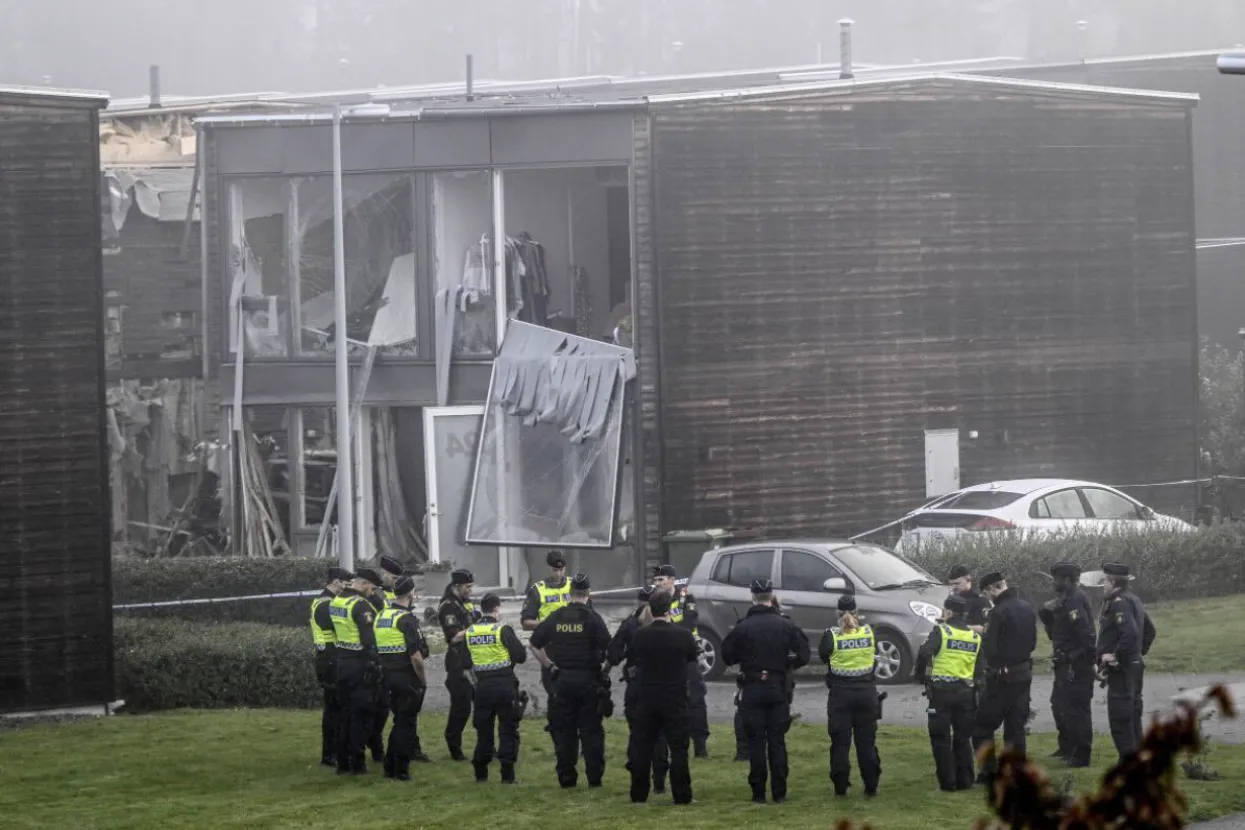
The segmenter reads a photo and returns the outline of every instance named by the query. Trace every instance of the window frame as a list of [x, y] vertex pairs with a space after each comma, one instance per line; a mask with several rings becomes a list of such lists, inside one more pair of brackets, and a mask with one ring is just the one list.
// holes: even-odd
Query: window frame
[[[1071, 486], [1049, 492], [1035, 499], [1031, 502], [1028, 514], [1031, 519], [1058, 521], [1074, 521], [1093, 518], [1091, 510], [1084, 495], [1080, 492], [1081, 488], [1075, 486]], [[1077, 517], [1049, 515], [1050, 507], [1046, 500], [1053, 496], [1069, 492], [1074, 493], [1081, 506], [1084, 515]], [[1039, 502], [1046, 505], [1048, 514], [1044, 516], [1039, 514], [1037, 509]]]
[[742, 585], [717, 579], [717, 572], [727, 560], [741, 555], [754, 554], [768, 554], [770, 558], [770, 564], [768, 578], [773, 579], [779, 548], [760, 547], [738, 550], [733, 550], [720, 554], [714, 564], [713, 570], [709, 573], [709, 581], [717, 585], [728, 587], [750, 589], [751, 582]]

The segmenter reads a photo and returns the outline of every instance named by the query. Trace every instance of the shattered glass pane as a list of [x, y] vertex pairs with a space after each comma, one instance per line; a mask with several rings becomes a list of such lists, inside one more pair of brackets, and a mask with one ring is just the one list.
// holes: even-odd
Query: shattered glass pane
[[492, 357], [496, 348], [496, 304], [493, 292], [492, 216], [493, 206], [491, 176], [488, 171], [455, 171], [434, 174], [432, 178], [435, 264], [435, 314], [438, 337], [438, 354], [443, 355], [447, 350], [455, 357]]
[[[383, 354], [416, 355], [416, 275], [414, 241], [414, 207], [411, 176], [404, 174], [368, 174], [343, 177], [347, 335], [351, 353], [361, 353], [371, 346], [378, 346]], [[296, 277], [298, 288], [299, 352], [312, 355], [331, 354], [334, 349], [334, 206], [332, 177], [320, 176], [295, 179], [293, 208], [296, 219]]]
[[573, 443], [556, 423], [539, 421], [529, 426], [522, 417], [509, 414], [504, 405], [493, 401], [486, 411], [471, 499], [466, 539], [468, 543], [603, 548], [612, 547], [623, 427], [624, 384], [620, 376], [615, 382], [606, 425], [600, 436]]
[[286, 232], [289, 195], [285, 180], [277, 177], [238, 180], [230, 185], [229, 270], [231, 283], [227, 286], [229, 315], [228, 347], [231, 354], [237, 350], [238, 314], [241, 310], [243, 351], [246, 358], [288, 357], [289, 305]]

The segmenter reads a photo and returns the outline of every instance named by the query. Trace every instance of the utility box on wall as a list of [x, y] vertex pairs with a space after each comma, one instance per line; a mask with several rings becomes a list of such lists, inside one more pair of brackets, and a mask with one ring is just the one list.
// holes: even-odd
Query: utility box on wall
[[926, 498], [935, 498], [960, 489], [959, 429], [931, 429], [925, 431], [925, 452]]

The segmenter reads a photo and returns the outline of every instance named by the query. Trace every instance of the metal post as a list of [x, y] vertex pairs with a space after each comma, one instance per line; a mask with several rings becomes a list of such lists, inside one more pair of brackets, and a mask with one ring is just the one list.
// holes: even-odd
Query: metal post
[[350, 400], [344, 243], [344, 208], [342, 158], [342, 113], [339, 105], [334, 107], [333, 130], [334, 254], [334, 330], [336, 381], [335, 385], [336, 407], [336, 438], [338, 480], [337, 513], [339, 566], [347, 570], [354, 570], [354, 556], [352, 436], [350, 413]]

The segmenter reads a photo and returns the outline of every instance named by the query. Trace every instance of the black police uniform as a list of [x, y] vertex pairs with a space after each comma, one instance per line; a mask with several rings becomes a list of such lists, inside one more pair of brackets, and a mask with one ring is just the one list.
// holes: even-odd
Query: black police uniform
[[1145, 657], [1150, 649], [1157, 634], [1155, 627], [1139, 597], [1126, 587], [1121, 594], [1131, 605], [1141, 638], [1141, 659], [1136, 662], [1134, 669], [1134, 724], [1138, 747], [1144, 736], [1143, 711], [1143, 697], [1144, 677], [1146, 664]]
[[396, 627], [402, 632], [405, 642], [405, 651], [400, 653], [380, 653], [388, 706], [394, 717], [384, 760], [385, 775], [403, 780], [409, 777], [410, 762], [417, 757], [426, 760], [420, 745], [417, 722], [426, 694], [426, 682], [416, 672], [411, 659], [416, 653], [427, 659], [429, 650], [414, 613], [407, 613], [397, 618]]
[[[624, 714], [629, 730], [626, 769], [630, 773], [636, 763], [636, 745], [638, 707], [640, 688], [638, 669], [634, 662], [632, 646], [635, 633], [642, 628], [641, 619], [654, 590], [649, 585], [639, 591], [638, 600], [643, 604], [634, 613], [621, 623], [611, 641], [607, 651], [607, 659], [611, 666], [623, 665], [624, 699]], [[664, 794], [666, 778], [669, 770], [669, 751], [664, 735], [659, 733], [652, 751], [652, 791]]]
[[[555, 691], [550, 670], [541, 665], [541, 684], [546, 696], [546, 729], [554, 743], [555, 753], [557, 748], [556, 737], [554, 736], [553, 713], [555, 708], [553, 699]], [[540, 621], [540, 611], [543, 603], [535, 582], [528, 587], [520, 613], [520, 622]], [[552, 550], [546, 554], [546, 564], [552, 568], [566, 568], [566, 562], [564, 555], [560, 551]], [[568, 578], [564, 576], [558, 579], [548, 577], [542, 581], [549, 588], [556, 590], [568, 585]]]
[[[673, 801], [677, 804], [691, 803], [693, 797], [688, 756], [688, 665], [695, 665], [699, 655], [699, 646], [689, 630], [656, 618], [652, 623], [636, 632], [632, 640], [631, 655], [636, 668], [640, 686], [634, 724], [635, 756], [632, 763], [630, 796], [633, 803], [645, 803], [648, 797], [654, 753], [659, 736], [664, 736], [670, 752], [669, 781]], [[659, 601], [652, 609], [657, 617], [668, 614], [668, 606]]]
[[[830, 776], [837, 796], [845, 795], [850, 786], [850, 747], [855, 743], [857, 763], [866, 795], [876, 795], [882, 769], [876, 743], [876, 733], [881, 707], [875, 680], [876, 657], [872, 668], [868, 673], [855, 676], [834, 675], [828, 668], [826, 682], [829, 691], [827, 701], [827, 729], [831, 742]], [[835, 651], [834, 628], [824, 633], [819, 644], [819, 659], [828, 666]], [[852, 595], [845, 595], [839, 599], [839, 611], [855, 611], [856, 605]]]
[[[1141, 634], [1135, 607], [1128, 598], [1126, 588], [1108, 595], [1102, 606], [1096, 652], [1099, 659], [1106, 654], [1114, 654], [1114, 664], [1102, 664], [1101, 669], [1106, 672], [1108, 722], [1113, 741], [1121, 760], [1135, 752], [1140, 746], [1140, 731], [1136, 715], [1138, 703], [1137, 685], [1142, 646]], [[1115, 576], [1127, 576], [1127, 569], [1122, 566], [1104, 565], [1103, 571]]]
[[[790, 674], [809, 662], [810, 646], [805, 634], [789, 620], [780, 615], [778, 609], [768, 604], [754, 605], [723, 641], [722, 656], [725, 665], [739, 665], [742, 685], [739, 710], [747, 737], [750, 768], [748, 779], [754, 802], [765, 802], [767, 776], [775, 803], [784, 801], [787, 793], [788, 764], [785, 737], [790, 725], [790, 710], [787, 681]], [[772, 593], [773, 587], [769, 580], [758, 580], [752, 584], [753, 595]]]
[[457, 761], [467, 760], [462, 750], [462, 734], [472, 715], [473, 687], [465, 673], [470, 665], [465, 642], [452, 643], [454, 637], [474, 622], [475, 613], [455, 594], [455, 585], [474, 582], [473, 576], [468, 571], [456, 571], [451, 574], [451, 582], [446, 588], [438, 607], [438, 618], [447, 646], [445, 661], [446, 677], [444, 684], [449, 694], [450, 702], [444, 734], [445, 741], [452, 758]]
[[[495, 755], [500, 763], [502, 783], [513, 783], [520, 745], [519, 726], [522, 716], [519, 683], [512, 666], [500, 669], [479, 671], [472, 669], [475, 680], [473, 724], [477, 734], [477, 742], [472, 759], [476, 781], [482, 782], [488, 779], [488, 767]], [[507, 625], [501, 628], [500, 637], [514, 666], [526, 661], [526, 650], [511, 627]], [[479, 625], [498, 622], [495, 611], [484, 614], [478, 621]], [[496, 724], [496, 744], [494, 733]]]
[[[1074, 766], [1089, 766], [1093, 735], [1091, 707], [1095, 677], [1095, 657], [1096, 635], [1090, 603], [1084, 592], [1074, 585], [1071, 590], [1056, 597], [1048, 607], [1043, 607], [1037, 612], [1052, 643], [1054, 679], [1051, 697], [1051, 708], [1058, 734], [1058, 748], [1055, 754]], [[1080, 567], [1071, 563], [1059, 563], [1051, 568], [1052, 576], [1076, 580], [1080, 574]]]
[[[373, 628], [375, 615], [374, 607], [365, 600], [351, 605], [350, 616], [358, 631], [363, 648], [357, 651], [343, 648], [336, 648], [336, 668], [337, 694], [342, 710], [338, 734], [337, 768], [339, 773], [353, 772], [359, 775], [366, 772], [364, 753], [372, 731], [381, 677]], [[342, 597], [362, 596], [351, 588], [342, 592]]]
[[[380, 763], [384, 761], [385, 755], [385, 747], [384, 732], [389, 716], [389, 709], [385, 685], [382, 678], [381, 682], [377, 684], [377, 697], [373, 711], [373, 721], [367, 744], [374, 762]], [[384, 611], [388, 604], [384, 589], [378, 586], [367, 599], [372, 606], [377, 617]]]
[[[1036, 647], [1038, 618], [1031, 604], [1020, 598], [1015, 589], [1010, 588], [998, 596], [988, 616], [979, 658], [985, 662], [985, 692], [979, 695], [976, 724], [973, 742], [976, 749], [994, 741], [995, 732], [1002, 726], [1004, 744], [1025, 753], [1027, 746], [1025, 729], [1030, 710], [1032, 671], [1032, 654]], [[982, 578], [983, 589], [1002, 581], [1003, 577], [996, 573]], [[995, 764], [992, 758], [982, 768], [983, 779], [993, 775]]]
[[[927, 722], [939, 788], [946, 791], [971, 789], [974, 782], [974, 760], [972, 740], [976, 717], [976, 689], [972, 680], [934, 680], [930, 675], [931, 664], [944, 647], [944, 633], [941, 626], [935, 626], [917, 654], [914, 676], [925, 685], [928, 703]], [[954, 594], [946, 600], [946, 607], [957, 615], [944, 624], [958, 630], [968, 630], [971, 626], [968, 616], [974, 608], [966, 594]]]
[[[316, 648], [315, 669], [318, 684], [322, 688], [323, 702], [321, 729], [322, 737], [321, 765], [335, 766], [341, 710], [336, 687], [336, 659], [334, 646], [331, 642]], [[335, 636], [329, 609], [331, 601], [337, 595], [325, 589], [314, 601], [313, 623], [329, 637]]]
[[[600, 787], [605, 768], [605, 740], [601, 708], [603, 691], [608, 694], [607, 678], [601, 673], [610, 639], [608, 628], [600, 615], [582, 603], [572, 602], [548, 615], [532, 634], [529, 645], [545, 652], [552, 663], [551, 676], [553, 692], [550, 716], [556, 752], [556, 770], [559, 783], [564, 789], [576, 786], [578, 777], [576, 765], [581, 743], [588, 787]], [[571, 581], [571, 590], [587, 590], [589, 582], [576, 578]]]

